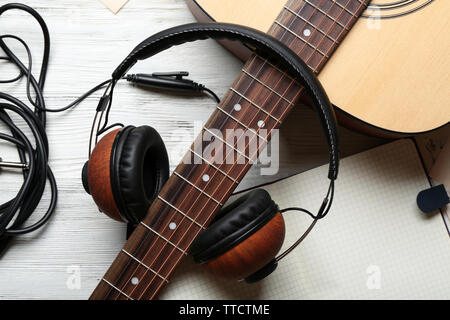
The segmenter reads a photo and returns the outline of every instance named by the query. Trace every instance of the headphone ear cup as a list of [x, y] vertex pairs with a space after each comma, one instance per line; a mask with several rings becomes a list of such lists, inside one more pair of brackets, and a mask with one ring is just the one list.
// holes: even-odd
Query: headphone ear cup
[[115, 150], [111, 160], [111, 171], [112, 169], [111, 182], [112, 188], [119, 211], [127, 222], [134, 224], [139, 223], [145, 216], [149, 207], [169, 177], [169, 164], [167, 151], [161, 137], [155, 129], [149, 126], [134, 127], [130, 126], [123, 129], [120, 136], [115, 144]]
[[85, 172], [87, 178], [83, 179], [87, 184], [90, 193], [99, 210], [115, 220], [124, 222], [124, 221], [119, 212], [112, 189], [111, 180], [111, 156], [113, 152], [113, 147], [116, 141], [116, 138], [120, 131], [120, 129], [116, 129], [103, 136], [93, 150], [87, 165], [87, 170]]
[[208, 229], [204, 230], [193, 243], [190, 251], [196, 263], [201, 263], [216, 276], [237, 280], [245, 278], [260, 270], [272, 261], [280, 249], [284, 240], [285, 230], [284, 220], [277, 206], [264, 189], [257, 189], [248, 193], [223, 209]]

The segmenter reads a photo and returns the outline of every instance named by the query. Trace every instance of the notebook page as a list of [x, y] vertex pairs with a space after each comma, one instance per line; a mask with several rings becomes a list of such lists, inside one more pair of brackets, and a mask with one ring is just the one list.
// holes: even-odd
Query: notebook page
[[[191, 258], [186, 258], [160, 296], [161, 299], [426, 299], [450, 299], [450, 279], [447, 274], [450, 267], [450, 239], [440, 214], [426, 216], [416, 207], [416, 194], [430, 185], [426, 177], [415, 146], [411, 140], [399, 140], [389, 144], [349, 157], [342, 160], [332, 209], [326, 218], [319, 222], [304, 242], [281, 262], [275, 272], [261, 282], [253, 284], [216, 279], [199, 266], [194, 264]], [[327, 166], [323, 166], [263, 187], [281, 207], [300, 206], [316, 211], [321, 203], [327, 188]], [[311, 221], [308, 216], [295, 212], [289, 212], [285, 214], [286, 227], [286, 237], [283, 248], [287, 247], [301, 235]]]

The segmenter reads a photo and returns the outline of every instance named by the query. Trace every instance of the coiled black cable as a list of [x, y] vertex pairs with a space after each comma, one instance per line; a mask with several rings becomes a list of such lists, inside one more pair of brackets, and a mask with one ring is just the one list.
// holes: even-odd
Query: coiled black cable
[[[4, 249], [12, 236], [31, 232], [44, 225], [55, 211], [57, 199], [57, 187], [54, 175], [48, 163], [49, 147], [45, 129], [46, 125], [46, 112], [60, 112], [75, 106], [92, 94], [109, 84], [109, 80], [102, 83], [92, 89], [64, 108], [52, 109], [47, 109], [43, 93], [49, 60], [50, 46], [50, 38], [47, 26], [42, 17], [33, 9], [23, 4], [11, 3], [0, 7], [0, 15], [6, 11], [14, 9], [25, 11], [35, 18], [41, 27], [44, 38], [44, 49], [42, 63], [38, 80], [32, 75], [32, 54], [25, 41], [14, 35], [0, 35], [0, 47], [6, 55], [0, 58], [13, 64], [19, 69], [19, 75], [12, 79], [0, 79], [0, 83], [11, 83], [26, 77], [26, 87], [28, 102], [35, 109], [33, 110], [24, 102], [6, 93], [0, 92], [0, 101], [6, 101], [0, 103], [0, 119], [10, 131], [11, 134], [0, 133], [0, 139], [13, 144], [17, 147], [20, 161], [28, 164], [23, 171], [23, 184], [14, 198], [0, 205], [0, 252]], [[51, 193], [50, 203], [46, 212], [36, 223], [26, 227], [22, 226], [35, 210], [41, 199], [45, 189], [47, 179], [50, 185]], [[4, 39], [12, 39], [20, 43], [27, 53], [27, 64], [23, 63], [5, 43]], [[14, 122], [7, 111], [15, 114], [23, 119], [32, 133], [32, 140]], [[35, 98], [31, 97], [33, 91]]]
[[[57, 186], [55, 178], [48, 163], [49, 151], [48, 141], [45, 129], [46, 125], [46, 112], [61, 112], [76, 106], [92, 94], [108, 86], [113, 90], [115, 85], [110, 79], [99, 84], [65, 107], [54, 109], [47, 109], [43, 93], [49, 61], [50, 47], [50, 38], [49, 31], [45, 22], [38, 12], [26, 5], [17, 3], [10, 3], [0, 7], [0, 16], [6, 11], [14, 9], [24, 11], [33, 16], [40, 25], [44, 39], [44, 49], [41, 67], [38, 81], [32, 74], [33, 59], [30, 48], [24, 40], [17, 36], [8, 34], [0, 36], [0, 47], [4, 52], [6, 56], [0, 56], [0, 60], [4, 60], [11, 63], [17, 67], [19, 74], [11, 79], [0, 79], [0, 83], [12, 83], [20, 80], [25, 76], [26, 82], [27, 103], [4, 92], [0, 92], [0, 119], [6, 126], [10, 130], [11, 134], [0, 133], [0, 140], [14, 144], [17, 148], [21, 163], [27, 164], [23, 171], [24, 182], [14, 198], [0, 205], [0, 253], [4, 250], [12, 236], [32, 232], [44, 225], [55, 211], [57, 199]], [[22, 226], [33, 213], [40, 202], [46, 187], [47, 179], [50, 185], [51, 193], [50, 203], [46, 212], [35, 224], [25, 227]], [[12, 39], [21, 44], [27, 53], [27, 64], [22, 62], [5, 43], [4, 39]], [[33, 134], [34, 146], [27, 135], [13, 121], [7, 111], [15, 114], [24, 120]], [[109, 100], [104, 124], [97, 136], [101, 134], [109, 128], [116, 125], [108, 126], [108, 115], [113, 100]], [[200, 84], [201, 91], [210, 94], [212, 98], [219, 102], [218, 96], [211, 90]], [[168, 89], [163, 84], [160, 89]], [[139, 80], [134, 82], [139, 85]], [[32, 93], [36, 96], [33, 100]], [[27, 104], [31, 104], [31, 109]]]

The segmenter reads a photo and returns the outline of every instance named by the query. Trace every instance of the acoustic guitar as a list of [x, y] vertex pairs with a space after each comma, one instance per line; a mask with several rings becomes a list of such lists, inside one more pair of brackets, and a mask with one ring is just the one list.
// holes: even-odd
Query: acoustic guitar
[[[426, 132], [443, 126], [450, 121], [450, 60], [448, 56], [450, 49], [450, 1], [442, 0], [372, 0], [370, 4], [347, 37], [320, 72], [319, 77], [337, 111], [340, 122], [355, 129], [378, 135], [391, 136]], [[314, 49], [317, 53], [310, 65], [317, 73], [328, 58], [327, 51], [338, 44], [335, 37], [339, 30], [328, 32], [329, 26], [334, 17], [326, 12], [335, 3], [343, 6], [350, 1], [312, 0], [258, 0], [187, 0], [188, 6], [199, 21], [214, 21], [235, 23], [245, 25], [270, 33], [277, 29], [285, 29], [289, 34], [279, 40], [290, 44], [292, 49], [298, 51], [301, 45], [307, 41], [310, 48], [298, 54], [306, 61]], [[247, 59], [246, 50], [237, 46], [234, 42], [224, 44], [242, 59]], [[319, 13], [308, 16], [313, 7], [320, 7]], [[301, 9], [299, 14], [291, 9], [294, 5]], [[352, 13], [351, 10], [342, 14], [340, 20]], [[327, 34], [325, 41], [320, 39], [323, 34]], [[319, 63], [320, 56], [325, 58]]]
[[[154, 299], [163, 287], [169, 283], [172, 274], [183, 258], [188, 254], [190, 246], [198, 234], [208, 226], [248, 171], [254, 159], [264, 144], [258, 144], [258, 150], [251, 154], [247, 144], [244, 157], [235, 157], [235, 163], [213, 164], [205, 154], [196, 152], [196, 146], [201, 145], [203, 151], [209, 142], [203, 140], [204, 136], [214, 135], [212, 129], [219, 128], [224, 137], [227, 129], [265, 128], [269, 132], [278, 128], [289, 112], [297, 103], [303, 91], [303, 87], [276, 65], [254, 53], [244, 66], [236, 79], [210, 117], [181, 162], [176, 168], [149, 209], [147, 215], [136, 228], [91, 295], [90, 299]], [[353, 32], [352, 28], [368, 5], [369, 0], [342, 0], [330, 1], [308, 0], [306, 6], [306, 1], [290, 1], [286, 6], [286, 10], [279, 14], [269, 31], [271, 35], [291, 46], [317, 74], [339, 45], [346, 42], [345, 36]], [[249, 257], [262, 267], [268, 263], [252, 251], [246, 251]], [[215, 140], [223, 146], [224, 150], [231, 146], [218, 135]], [[298, 35], [310, 30], [311, 34], [305, 39]], [[166, 227], [172, 222], [176, 224], [175, 230]], [[315, 26], [322, 25], [320, 31], [311, 29]], [[260, 243], [262, 249], [267, 249], [267, 243]], [[236, 143], [232, 148], [240, 153]], [[209, 264], [212, 270], [216, 264]]]

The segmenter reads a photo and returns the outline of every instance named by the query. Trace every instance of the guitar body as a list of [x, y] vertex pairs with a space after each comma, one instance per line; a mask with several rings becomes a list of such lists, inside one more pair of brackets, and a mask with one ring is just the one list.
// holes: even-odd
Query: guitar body
[[[450, 21], [447, 16], [450, 11], [450, 1], [440, 0], [407, 0], [403, 1], [373, 0], [365, 13], [365, 17], [360, 18], [320, 73], [319, 78], [328, 93], [331, 100], [337, 107], [340, 122], [362, 131], [382, 135], [408, 135], [430, 131], [448, 124], [450, 117], [450, 60], [448, 56], [450, 49]], [[196, 18], [203, 21], [215, 21], [235, 23], [249, 26], [266, 32], [286, 5], [286, 0], [187, 0], [189, 6]], [[246, 59], [245, 48], [229, 48], [241, 58]]]

